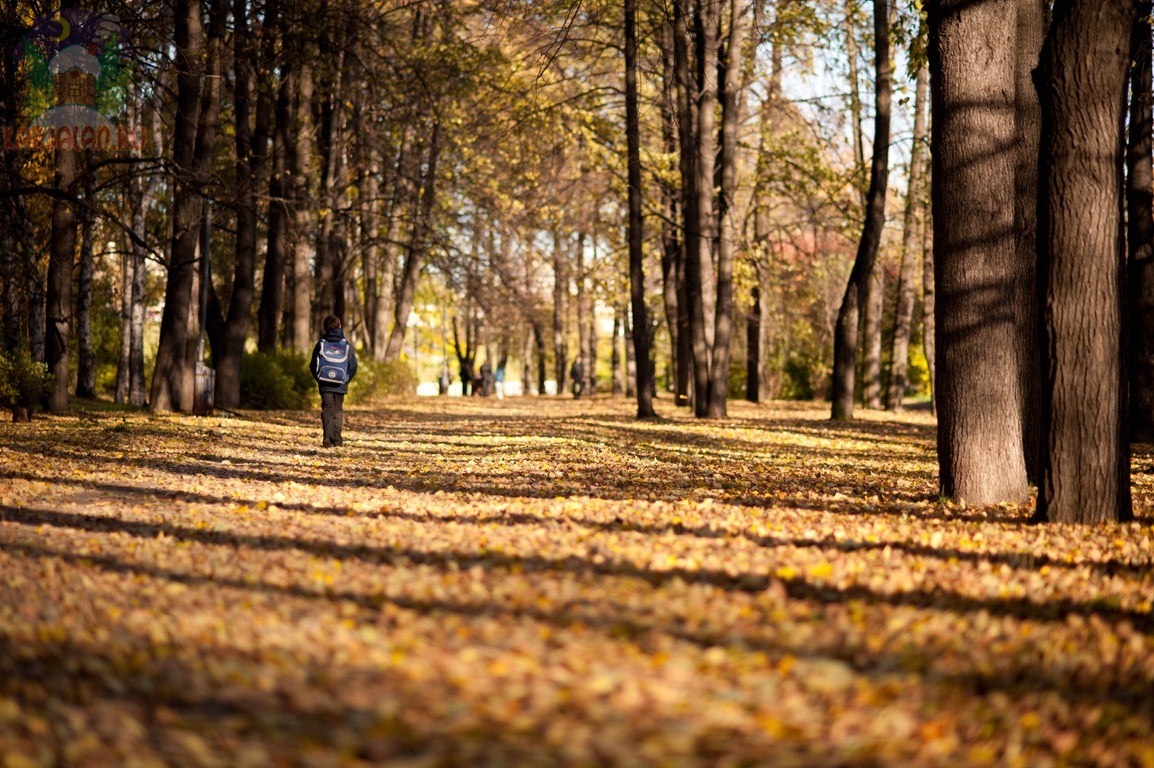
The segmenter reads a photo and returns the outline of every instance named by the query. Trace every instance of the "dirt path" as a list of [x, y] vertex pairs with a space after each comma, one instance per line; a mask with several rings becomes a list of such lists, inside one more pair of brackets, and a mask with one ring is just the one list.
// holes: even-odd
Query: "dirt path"
[[[627, 401], [421, 401], [348, 413], [344, 449], [323, 452], [315, 414], [265, 414], [252, 421], [95, 413], [0, 429], [0, 766], [661, 765], [1153, 764], [1152, 529], [1144, 524], [1096, 530], [1025, 526], [1020, 508], [962, 509], [937, 501], [932, 420], [922, 415], [830, 425], [823, 406], [734, 404], [735, 418], [719, 424], [674, 419], [638, 424]], [[1150, 457], [1136, 461], [1136, 505], [1144, 515], [1151, 506]]]

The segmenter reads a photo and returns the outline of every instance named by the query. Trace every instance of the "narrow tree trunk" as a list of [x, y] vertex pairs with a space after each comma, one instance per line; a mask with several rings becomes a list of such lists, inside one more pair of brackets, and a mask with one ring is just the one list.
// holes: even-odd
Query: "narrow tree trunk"
[[863, 212], [867, 205], [868, 195], [868, 186], [865, 176], [865, 163], [862, 110], [860, 90], [860, 78], [858, 66], [857, 26], [855, 17], [859, 6], [859, 0], [846, 0], [844, 27], [848, 64], [850, 95], [850, 116], [855, 164], [854, 168], [853, 185], [857, 192]]
[[1032, 79], [1038, 65], [1046, 30], [1047, 0], [1017, 0], [1016, 4], [1015, 123], [1015, 227], [1017, 255], [1015, 259], [1017, 292], [1012, 305], [1016, 314], [1017, 335], [1020, 352], [1018, 356], [1018, 375], [1023, 410], [1022, 439], [1028, 481], [1035, 485], [1041, 482], [1043, 444], [1041, 374], [1037, 270], [1038, 256], [1037, 208], [1038, 198], [1038, 164], [1041, 121], [1037, 90]]
[[[71, 288], [77, 236], [77, 215], [73, 202], [61, 199], [54, 199], [52, 206], [50, 253], [48, 273], [45, 337], [45, 355], [49, 370], [55, 382], [49, 396], [49, 410], [57, 414], [68, 410], [69, 366], [69, 340], [72, 317]], [[80, 151], [69, 148], [56, 149], [54, 189], [63, 195], [75, 198], [80, 174]]]
[[922, 208], [922, 235], [921, 248], [923, 275], [922, 307], [923, 327], [923, 352], [926, 358], [930, 392], [931, 413], [937, 416], [936, 333], [936, 327], [934, 251], [931, 236], [933, 225], [931, 208], [923, 201]]
[[1042, 120], [1039, 239], [1046, 278], [1044, 315], [1047, 352], [1045, 399], [1047, 420], [1043, 480], [1039, 490], [1038, 517], [1054, 522], [1095, 523], [1132, 519], [1129, 446], [1125, 428], [1126, 401], [1122, 346], [1124, 231], [1122, 222], [1125, 101], [1131, 34], [1139, 0], [1113, 0], [1105, 4], [1086, 0], [1058, 0], [1054, 7], [1052, 27], [1042, 54], [1039, 79]]
[[312, 160], [312, 126], [311, 111], [314, 89], [312, 70], [305, 62], [296, 71], [293, 129], [293, 151], [290, 156], [290, 172], [293, 188], [292, 214], [293, 244], [291, 259], [291, 291], [288, 298], [289, 322], [286, 322], [286, 347], [306, 354], [313, 343], [311, 324], [313, 286], [310, 264], [314, 254], [316, 241], [314, 230], [316, 222], [313, 213], [311, 174]]
[[1021, 436], [1023, 413], [1017, 370], [1020, 347], [1014, 302], [1018, 295], [1014, 228], [1015, 138], [1015, 28], [1005, 20], [1015, 18], [1015, 0], [990, 0], [977, 6], [966, 0], [939, 0], [928, 4], [932, 109], [932, 169], [937, 367], [935, 383], [938, 413], [938, 450], [942, 493], [975, 505], [1024, 501], [1028, 492]]
[[272, 169], [268, 185], [269, 194], [266, 257], [258, 313], [258, 349], [262, 352], [273, 352], [278, 344], [280, 319], [284, 310], [284, 292], [289, 254], [289, 233], [290, 209], [288, 197], [293, 193], [293, 180], [289, 178], [290, 157], [293, 152], [292, 140], [293, 102], [295, 76], [292, 62], [285, 62], [281, 69], [274, 115], [272, 158]]
[[901, 265], [899, 273], [898, 299], [891, 350], [889, 383], [886, 401], [887, 409], [900, 413], [908, 384], [909, 346], [916, 295], [916, 280], [919, 263], [918, 212], [924, 201], [924, 192], [922, 184], [923, 154], [927, 124], [925, 110], [928, 85], [928, 68], [924, 65], [918, 69], [915, 88], [913, 141], [911, 149], [906, 204], [903, 219], [903, 234], [901, 246]]
[[884, 294], [884, 284], [883, 269], [876, 262], [868, 283], [865, 304], [865, 311], [862, 323], [863, 340], [862, 349], [862, 403], [866, 408], [876, 410], [881, 408], [881, 393], [882, 387], [881, 374], [882, 321]]
[[761, 349], [761, 295], [760, 286], [755, 285], [752, 289], [750, 308], [746, 318], [746, 400], [752, 403], [757, 403], [761, 401], [762, 362]]
[[568, 270], [560, 233], [555, 230], [553, 236], [553, 271], [554, 275], [553, 292], [553, 342], [555, 369], [556, 394], [560, 396], [565, 392], [568, 369], [568, 337], [566, 320], [568, 312]]
[[846, 290], [839, 311], [835, 331], [832, 406], [832, 418], [836, 420], [852, 419], [853, 414], [855, 366], [857, 349], [859, 313], [866, 303], [869, 282], [873, 271], [884, 225], [889, 155], [892, 65], [890, 61], [888, 1], [876, 0], [874, 12], [875, 59], [876, 74], [875, 93], [876, 105], [870, 186], [866, 201], [864, 226]]
[[[637, 63], [636, 0], [625, 0], [625, 79], [628, 197], [628, 210], [627, 231], [630, 269], [630, 293], [632, 314], [635, 319], [632, 329], [632, 339], [637, 378], [635, 389], [638, 419], [655, 417], [652, 400], [654, 388], [654, 369], [651, 355], [652, 335], [645, 299], [644, 255], [643, 251], [642, 182], [640, 151], [640, 124], [638, 100]], [[620, 366], [617, 337], [619, 318], [626, 313], [623, 307], [614, 322], [613, 353], [615, 394], [619, 391], [618, 374]]]
[[[687, 406], [689, 402], [689, 383], [691, 367], [688, 350], [687, 320], [687, 306], [682, 302], [685, 246], [677, 223], [681, 214], [678, 192], [672, 183], [663, 182], [661, 186], [663, 212], [661, 230], [662, 246], [661, 259], [663, 300], [670, 341], [670, 355], [675, 371], [671, 381], [675, 402], [679, 406]], [[667, 24], [663, 26], [662, 47], [662, 96], [661, 100], [662, 138], [665, 153], [670, 156], [678, 152], [674, 102], [677, 91], [673, 31], [672, 26]]]
[[1154, 439], [1154, 204], [1151, 194], [1154, 177], [1152, 173], [1151, 28], [1148, 20], [1152, 4], [1146, 0], [1141, 4], [1131, 37], [1131, 58], [1134, 63], [1131, 72], [1129, 135], [1127, 151], [1128, 293], [1128, 317], [1130, 407], [1132, 434], [1134, 439], [1148, 442]]
[[114, 388], [114, 402], [120, 404], [128, 402], [130, 382], [130, 366], [132, 334], [131, 302], [132, 280], [132, 257], [128, 236], [119, 236], [120, 252], [119, 264], [120, 272], [120, 309], [119, 316], [120, 344], [118, 358], [117, 375]]
[[711, 356], [711, 342], [716, 330], [712, 326], [715, 309], [712, 250], [715, 214], [713, 190], [716, 158], [715, 115], [718, 98], [717, 63], [720, 12], [719, 0], [696, 0], [695, 46], [698, 78], [695, 101], [693, 133], [693, 170], [696, 176], [692, 189], [695, 199], [686, 222], [686, 236], [693, 246], [687, 253], [687, 277], [690, 305], [694, 384], [693, 402], [695, 415], [702, 418], [710, 415]]
[[85, 174], [84, 207], [80, 214], [80, 243], [78, 279], [76, 301], [78, 361], [76, 393], [77, 398], [96, 398], [95, 381], [96, 356], [92, 333], [91, 310], [94, 269], [94, 214], [92, 209], [94, 181], [92, 177], [93, 171], [87, 170]]
[[714, 418], [725, 418], [727, 413], [729, 365], [734, 318], [733, 277], [737, 232], [736, 203], [738, 152], [738, 129], [743, 119], [744, 101], [743, 67], [745, 63], [744, 48], [745, 22], [742, 2], [730, 0], [730, 26], [725, 55], [725, 74], [721, 90], [721, 143], [718, 159], [720, 167], [720, 187], [718, 199], [718, 220], [716, 298], [709, 396], [707, 415]]
[[[249, 34], [247, 0], [233, 0], [235, 63], [234, 95], [237, 199], [236, 218], [235, 260], [231, 291], [219, 353], [214, 349], [216, 372], [215, 402], [222, 407], [235, 408], [240, 405], [240, 371], [255, 292], [255, 270], [259, 221], [257, 191], [262, 179], [272, 108], [267, 89], [258, 83], [253, 61], [254, 55]], [[255, 114], [255, 125], [250, 125], [251, 100], [256, 89], [258, 102]], [[275, 23], [275, 19], [265, 18], [265, 24]]]
[[[696, 102], [694, 98], [698, 85], [690, 70], [690, 36], [688, 28], [692, 14], [689, 0], [675, 0], [673, 26], [674, 67], [677, 99], [678, 136], [683, 244], [678, 277], [678, 361], [678, 383], [677, 404], [688, 406], [707, 395], [703, 389], [695, 392], [697, 357], [693, 339], [705, 337], [694, 308], [698, 305], [701, 288], [700, 253], [701, 248], [697, 161]], [[683, 376], [685, 400], [681, 391]]]
[[394, 325], [389, 337], [385, 357], [387, 361], [399, 359], [405, 333], [415, 296], [417, 283], [427, 250], [435, 202], [437, 169], [440, 150], [440, 122], [435, 120], [431, 135], [425, 173], [422, 181], [419, 212], [413, 226], [395, 304]]

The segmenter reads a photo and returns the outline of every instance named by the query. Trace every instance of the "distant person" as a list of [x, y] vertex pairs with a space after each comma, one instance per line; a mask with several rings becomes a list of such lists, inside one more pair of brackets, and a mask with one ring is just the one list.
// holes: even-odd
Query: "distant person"
[[438, 381], [438, 387], [439, 395], [448, 395], [451, 382], [450, 372], [448, 363], [446, 360], [443, 364]]
[[480, 370], [481, 388], [481, 394], [486, 397], [492, 394], [494, 381], [493, 373], [491, 364], [487, 361], [482, 365]]
[[468, 359], [463, 359], [460, 363], [460, 377], [462, 385], [462, 395], [467, 396], [473, 392], [474, 374], [472, 366], [472, 361]]
[[584, 391], [585, 381], [585, 368], [583, 356], [579, 354], [573, 362], [570, 371], [570, 375], [574, 399], [579, 399]]
[[343, 442], [342, 434], [343, 420], [343, 400], [348, 391], [348, 385], [357, 373], [357, 360], [354, 350], [345, 338], [340, 318], [330, 314], [323, 321], [323, 335], [314, 348], [310, 365], [311, 372], [318, 383], [322, 404], [323, 447], [340, 447]]
[[494, 380], [496, 396], [500, 400], [504, 400], [505, 391], [506, 359], [503, 357], [499, 362], [496, 370], [494, 374]]

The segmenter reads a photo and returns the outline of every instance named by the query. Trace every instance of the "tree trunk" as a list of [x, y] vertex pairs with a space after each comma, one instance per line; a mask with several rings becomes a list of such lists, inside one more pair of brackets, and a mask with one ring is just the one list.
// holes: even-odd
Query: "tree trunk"
[[1146, 442], [1154, 440], [1154, 202], [1151, 195], [1152, 179], [1151, 27], [1147, 19], [1151, 12], [1151, 2], [1142, 2], [1132, 31], [1131, 58], [1134, 63], [1131, 72], [1129, 135], [1127, 151], [1128, 318], [1130, 408], [1132, 438]]
[[[315, 251], [314, 229], [316, 224], [313, 207], [311, 177], [312, 159], [311, 116], [314, 87], [312, 71], [307, 63], [303, 62], [292, 72], [295, 80], [293, 131], [293, 148], [289, 157], [293, 197], [292, 203], [293, 246], [291, 256], [290, 289], [286, 309], [285, 346], [295, 351], [307, 354], [313, 343], [311, 321], [313, 285], [310, 264]], [[302, 58], [306, 58], [311, 54], [306, 44]]]
[[869, 284], [874, 267], [884, 225], [889, 153], [892, 69], [889, 44], [889, 1], [876, 0], [874, 11], [875, 61], [876, 72], [875, 93], [876, 104], [872, 160], [869, 191], [866, 202], [864, 226], [846, 290], [839, 310], [835, 331], [832, 406], [832, 418], [836, 420], [852, 419], [853, 415], [855, 370], [859, 315], [861, 309], [866, 303]]
[[724, 76], [721, 89], [721, 143], [718, 158], [720, 169], [720, 187], [718, 199], [718, 223], [716, 296], [709, 396], [707, 415], [713, 418], [727, 417], [729, 365], [734, 318], [733, 276], [738, 223], [736, 219], [737, 170], [738, 160], [738, 130], [743, 120], [744, 100], [743, 67], [747, 57], [743, 56], [745, 25], [742, 3], [738, 0], [730, 0], [730, 29], [725, 49]]
[[288, 198], [293, 191], [293, 181], [288, 177], [292, 147], [293, 96], [295, 77], [292, 70], [293, 63], [289, 61], [282, 65], [275, 106], [272, 154], [272, 169], [268, 185], [269, 195], [266, 255], [258, 313], [258, 349], [262, 352], [273, 352], [278, 344], [280, 319], [284, 310], [284, 292], [289, 251], [289, 232], [290, 210]]
[[761, 295], [760, 286], [756, 285], [752, 289], [750, 308], [746, 318], [746, 400], [752, 403], [759, 403], [761, 399], [762, 366], [761, 345]]
[[1020, 352], [1018, 359], [1018, 377], [1023, 407], [1022, 438], [1028, 483], [1039, 484], [1042, 471], [1042, 404], [1039, 329], [1040, 322], [1037, 275], [1038, 253], [1037, 211], [1038, 195], [1038, 164], [1041, 121], [1037, 90], [1032, 79], [1038, 65], [1046, 30], [1047, 0], [1016, 0], [1015, 125], [1015, 186], [1016, 280], [1017, 294], [1013, 301]]
[[[55, 198], [52, 205], [50, 253], [48, 273], [45, 336], [45, 355], [49, 370], [55, 382], [49, 394], [49, 411], [61, 413], [68, 410], [69, 366], [69, 339], [72, 315], [71, 306], [72, 277], [76, 251], [77, 227], [77, 215], [73, 202]], [[59, 147], [56, 151], [54, 189], [64, 195], [75, 198], [81, 174], [79, 150]]]
[[967, 0], [939, 0], [929, 4], [932, 137], [933, 244], [937, 301], [935, 306], [937, 365], [935, 385], [938, 414], [938, 449], [941, 488], [944, 495], [973, 504], [1025, 501], [1028, 491], [1021, 437], [1023, 412], [1017, 374], [1021, 345], [1013, 302], [1018, 296], [1014, 227], [1015, 139], [1015, 29], [1004, 21], [1015, 16], [1015, 0], [990, 0], [977, 6]]
[[1125, 383], [1122, 348], [1124, 233], [1122, 217], [1125, 101], [1131, 34], [1139, 0], [1113, 0], [1104, 4], [1087, 0], [1057, 0], [1039, 71], [1039, 90], [1042, 114], [1039, 214], [1039, 241], [1046, 278], [1044, 314], [1047, 356], [1045, 398], [1047, 422], [1042, 484], [1039, 490], [1038, 517], [1054, 522], [1095, 523], [1132, 519], [1129, 446], [1125, 428]]
[[[216, 372], [215, 403], [221, 407], [236, 408], [240, 403], [240, 366], [248, 333], [255, 290], [255, 270], [259, 221], [257, 191], [261, 185], [267, 150], [272, 104], [268, 88], [258, 81], [253, 60], [254, 52], [249, 37], [247, 0], [234, 0], [235, 87], [234, 92], [237, 203], [236, 218], [235, 260], [231, 291], [219, 353], [214, 349]], [[255, 125], [250, 125], [250, 101], [255, 89], [258, 101], [255, 112]], [[276, 23], [275, 16], [266, 18], [262, 34], [269, 34], [269, 26]], [[275, 14], [276, 6], [272, 3], [268, 13]]]
[[862, 403], [865, 408], [877, 410], [881, 408], [881, 393], [882, 387], [881, 374], [882, 322], [884, 295], [884, 282], [883, 269], [876, 263], [869, 280], [865, 303], [865, 311], [862, 323], [863, 340], [862, 349]]
[[561, 236], [556, 229], [553, 234], [553, 270], [554, 274], [553, 295], [553, 340], [556, 386], [556, 394], [560, 396], [565, 392], [568, 369], [568, 347], [566, 318], [568, 313], [568, 271]]
[[922, 214], [922, 231], [921, 248], [923, 275], [922, 313], [923, 321], [923, 350], [927, 363], [927, 368], [930, 390], [931, 413], [937, 414], [936, 344], [934, 262], [931, 234], [933, 225], [931, 208], [923, 201]]
[[695, 310], [701, 289], [700, 258], [701, 244], [697, 169], [696, 102], [693, 96], [698, 91], [698, 85], [690, 70], [690, 38], [688, 26], [692, 15], [689, 0], [675, 0], [673, 26], [674, 67], [677, 99], [679, 173], [681, 181], [682, 249], [678, 282], [678, 361], [678, 383], [679, 391], [683, 375], [685, 380], [684, 402], [681, 391], [677, 392], [677, 404], [689, 406], [705, 395], [704, 389], [695, 393], [697, 357], [694, 341], [699, 335], [704, 338]]
[[855, 165], [853, 179], [853, 186], [857, 191], [862, 210], [866, 209], [868, 197], [868, 186], [864, 177], [865, 171], [864, 137], [858, 63], [857, 24], [856, 17], [859, 6], [859, 0], [846, 0], [844, 25], [845, 30], [850, 92], [850, 115]]
[[534, 322], [532, 325], [533, 339], [535, 349], [537, 372], [537, 389], [536, 394], [539, 396], [545, 394], [545, 382], [547, 375], [547, 354], [545, 344], [544, 331], [540, 322]]
[[120, 253], [119, 263], [120, 271], [120, 310], [119, 315], [120, 345], [118, 357], [117, 375], [114, 388], [114, 402], [121, 404], [127, 403], [129, 398], [132, 331], [131, 302], [133, 261], [131, 252], [130, 239], [126, 236], [119, 237]]
[[[640, 151], [640, 124], [638, 100], [637, 63], [636, 0], [625, 0], [625, 82], [628, 194], [628, 224], [627, 231], [630, 269], [630, 297], [633, 317], [632, 338], [637, 379], [635, 389], [638, 419], [655, 417], [652, 400], [654, 388], [654, 368], [652, 360], [652, 329], [645, 302], [644, 254], [643, 249], [642, 181]], [[617, 337], [618, 318], [615, 318], [613, 344], [614, 376], [614, 393], [619, 392], [618, 371], [620, 366]], [[626, 314], [623, 307], [618, 316]], [[592, 359], [589, 367], [594, 367]]]
[[78, 359], [76, 394], [77, 398], [96, 398], [95, 377], [96, 357], [92, 333], [91, 314], [92, 288], [94, 273], [94, 214], [91, 207], [95, 202], [93, 198], [94, 171], [86, 170], [84, 177], [84, 207], [79, 215], [81, 236], [76, 304]]
[[[684, 205], [687, 248], [685, 275], [690, 312], [690, 338], [693, 362], [693, 406], [696, 417], [706, 417], [709, 411], [711, 372], [710, 338], [715, 330], [706, 324], [712, 320], [714, 302], [711, 277], [713, 271], [712, 252], [714, 210], [713, 191], [716, 154], [715, 121], [718, 88], [716, 67], [719, 30], [719, 0], [696, 0], [696, 18], [694, 40], [697, 79], [685, 87], [692, 107], [681, 110], [691, 119], [682, 121], [682, 153], [693, 157], [689, 167], [693, 177], [691, 184], [683, 176], [683, 186], [688, 196]], [[685, 24], [687, 14], [682, 14], [681, 24]], [[688, 47], [686, 53], [681, 58], [687, 61]]]
[[[678, 191], [672, 183], [663, 182], [661, 187], [663, 212], [661, 233], [662, 241], [661, 263], [664, 307], [670, 340], [670, 355], [675, 370], [672, 383], [675, 405], [688, 406], [691, 369], [688, 340], [688, 305], [683, 300], [685, 247], [677, 221], [681, 213]], [[673, 30], [670, 25], [663, 25], [662, 52], [663, 69], [661, 109], [663, 147], [667, 155], [678, 153], [677, 131], [674, 102], [677, 91]]]
[[909, 346], [916, 295], [917, 268], [921, 260], [917, 251], [919, 222], [917, 213], [925, 201], [922, 183], [923, 155], [927, 124], [925, 110], [928, 85], [928, 68], [924, 65], [918, 69], [915, 88], [913, 141], [911, 149], [906, 204], [903, 219], [903, 234], [901, 248], [901, 265], [899, 275], [898, 297], [891, 350], [889, 383], [885, 408], [895, 412], [901, 412], [908, 384]]

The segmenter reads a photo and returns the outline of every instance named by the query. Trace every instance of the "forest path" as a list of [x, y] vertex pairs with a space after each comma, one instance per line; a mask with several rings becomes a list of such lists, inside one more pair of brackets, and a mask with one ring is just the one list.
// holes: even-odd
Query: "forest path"
[[[252, 420], [92, 412], [0, 429], [0, 765], [542, 765], [1103, 764], [1150, 759], [1154, 672], [1154, 530], [1145, 523], [1099, 529], [1027, 526], [1023, 507], [968, 509], [937, 501], [932, 418], [920, 413], [831, 424], [824, 405], [734, 403], [727, 422], [698, 422], [660, 400], [661, 421], [637, 422], [623, 399], [457, 399], [395, 401], [377, 409], [347, 409], [344, 449], [322, 451], [317, 413], [251, 414]], [[1149, 453], [1135, 459], [1136, 505], [1148, 515], [1154, 495]]]

